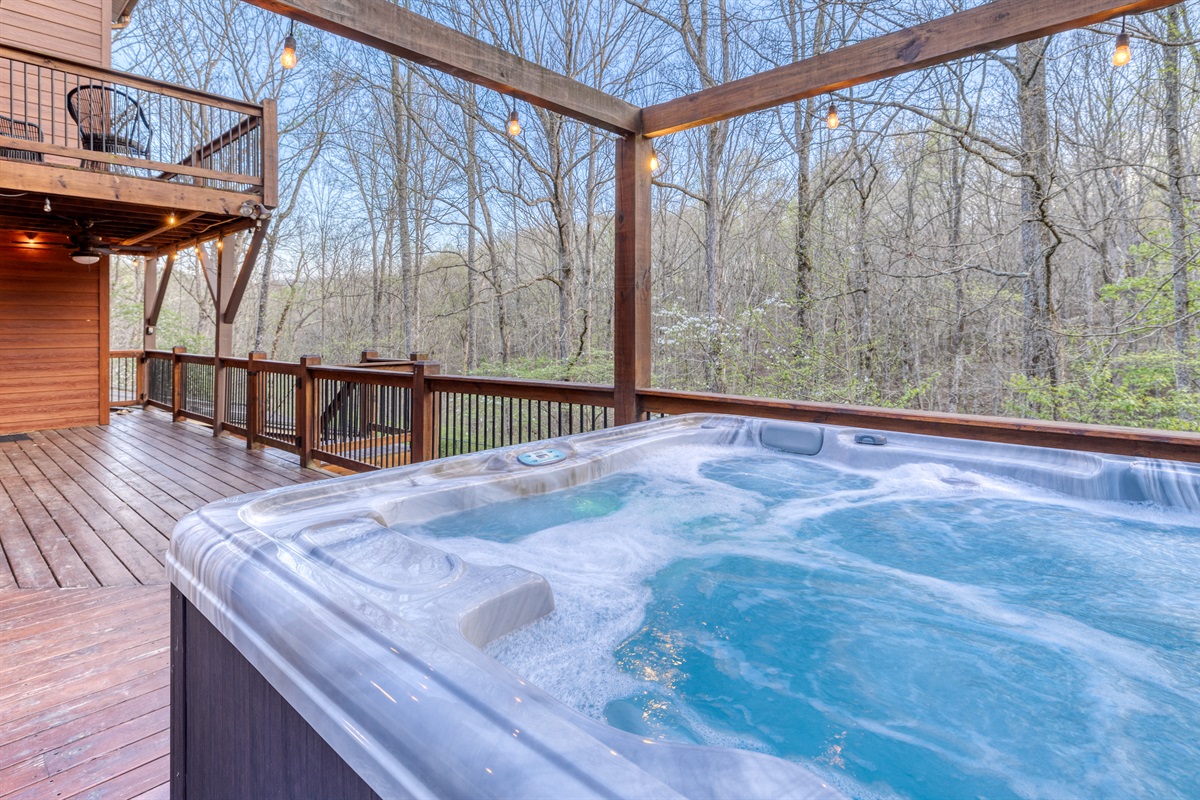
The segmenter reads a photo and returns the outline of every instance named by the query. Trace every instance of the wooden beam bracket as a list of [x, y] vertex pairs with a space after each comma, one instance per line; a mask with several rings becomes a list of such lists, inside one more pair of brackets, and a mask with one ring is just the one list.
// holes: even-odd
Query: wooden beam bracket
[[235, 320], [255, 266], [270, 222], [270, 218], [260, 221], [251, 238], [240, 270], [234, 283], [225, 308], [222, 313], [222, 318], [225, 323], [232, 324]]

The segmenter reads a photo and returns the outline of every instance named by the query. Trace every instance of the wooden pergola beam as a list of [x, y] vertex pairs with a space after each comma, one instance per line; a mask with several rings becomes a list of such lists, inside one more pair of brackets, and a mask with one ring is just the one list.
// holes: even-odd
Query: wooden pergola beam
[[1109, 20], [1123, 15], [1144, 13], [1176, 4], [1180, 0], [996, 0], [990, 3], [868, 40], [642, 109], [643, 134], [648, 137], [659, 136], [727, 119], [958, 59], [967, 55], [992, 50]]
[[639, 129], [639, 107], [421, 16], [387, 0], [245, 0], [252, 4], [312, 26], [449, 74], [621, 135], [636, 133]]

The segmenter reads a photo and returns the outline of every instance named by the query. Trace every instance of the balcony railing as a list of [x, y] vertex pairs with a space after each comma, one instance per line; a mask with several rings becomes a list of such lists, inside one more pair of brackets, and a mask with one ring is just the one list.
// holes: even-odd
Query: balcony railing
[[[266, 360], [259, 352], [244, 358], [215, 358], [173, 350], [112, 352], [113, 375], [129, 376], [129, 358], [138, 360], [132, 388], [127, 377], [111, 381], [113, 405], [128, 403], [131, 392], [144, 404], [242, 436], [250, 448], [266, 444], [298, 454], [305, 465], [318, 461], [355, 471], [367, 471], [614, 426], [614, 387], [571, 383], [440, 375], [438, 364], [427, 360], [382, 360], [365, 353], [362, 364], [337, 366], [321, 365], [319, 357], [307, 356], [298, 363]], [[652, 418], [687, 413], [732, 414], [1126, 455], [1200, 462], [1200, 434], [790, 401], [647, 389], [637, 392], [641, 409]]]
[[0, 158], [77, 168], [263, 196], [265, 205], [274, 206], [275, 125], [272, 105], [253, 105], [125, 73], [75, 63], [11, 47], [0, 47]]

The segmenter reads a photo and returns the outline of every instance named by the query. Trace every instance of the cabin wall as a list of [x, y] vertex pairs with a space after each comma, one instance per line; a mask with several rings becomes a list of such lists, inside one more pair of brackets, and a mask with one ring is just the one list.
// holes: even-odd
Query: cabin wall
[[107, 68], [111, 66], [111, 38], [112, 0], [4, 0], [0, 5], [0, 44], [27, 49], [91, 65]]
[[15, 231], [0, 231], [0, 434], [45, 429], [104, 424], [108, 423], [109, 293], [109, 257], [102, 257], [97, 264], [88, 266], [73, 263], [66, 248], [58, 244], [26, 246], [20, 243], [26, 235]]

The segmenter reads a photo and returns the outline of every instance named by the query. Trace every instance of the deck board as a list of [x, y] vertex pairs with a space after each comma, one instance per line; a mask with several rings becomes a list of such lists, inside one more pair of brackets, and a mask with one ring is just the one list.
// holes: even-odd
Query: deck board
[[242, 440], [212, 437], [208, 428], [175, 422], [162, 412], [137, 410], [113, 416], [111, 426], [32, 432], [26, 441], [0, 443], [0, 800], [71, 798], [94, 800], [166, 800], [169, 796], [169, 600], [163, 558], [172, 528], [179, 518], [210, 500], [327, 477], [329, 473], [300, 469], [297, 457], [279, 450], [246, 451]]
[[0, 591], [0, 718], [0, 799], [84, 796], [129, 798], [167, 783], [169, 636], [168, 590], [165, 586], [116, 588], [18, 590]]

